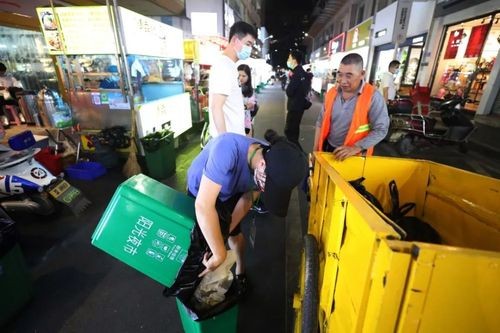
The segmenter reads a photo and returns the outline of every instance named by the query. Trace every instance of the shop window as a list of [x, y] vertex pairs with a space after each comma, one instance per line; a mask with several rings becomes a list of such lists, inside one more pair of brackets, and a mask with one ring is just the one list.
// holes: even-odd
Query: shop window
[[500, 13], [462, 22], [448, 27], [446, 31], [446, 37], [442, 46], [432, 87], [431, 94], [441, 99], [447, 95], [456, 95], [468, 98], [472, 101], [465, 106], [468, 110], [475, 111], [479, 104], [485, 87], [490, 77], [490, 73], [496, 59], [500, 44], [497, 39], [500, 34]]
[[0, 26], [0, 61], [5, 64], [9, 73], [22, 83], [24, 89], [38, 91], [44, 86], [57, 90], [57, 82], [54, 65], [49, 55], [44, 41], [43, 36], [40, 32]]

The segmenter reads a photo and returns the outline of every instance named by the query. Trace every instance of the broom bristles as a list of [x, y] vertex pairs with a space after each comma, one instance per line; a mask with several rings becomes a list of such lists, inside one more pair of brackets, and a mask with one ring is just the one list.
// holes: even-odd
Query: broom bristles
[[122, 170], [124, 175], [128, 178], [141, 173], [141, 168], [137, 161], [137, 158], [135, 152], [130, 152], [127, 160]]

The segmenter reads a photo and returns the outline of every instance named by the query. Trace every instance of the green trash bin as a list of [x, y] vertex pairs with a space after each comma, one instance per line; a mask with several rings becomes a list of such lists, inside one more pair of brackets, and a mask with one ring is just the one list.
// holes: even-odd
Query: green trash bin
[[92, 236], [92, 244], [123, 262], [164, 285], [168, 287], [173, 284], [187, 256], [191, 241], [191, 233], [194, 227], [196, 218], [194, 206], [194, 199], [169, 187], [164, 184], [142, 174], [130, 178], [121, 184], [114, 194]]
[[183, 328], [185, 333], [237, 333], [238, 305], [233, 306], [222, 313], [212, 318], [200, 321], [196, 321], [191, 318], [187, 309], [179, 300], [176, 300], [177, 305]]
[[0, 242], [0, 327], [6, 323], [9, 318], [15, 314], [28, 302], [31, 297], [32, 291], [32, 281], [24, 260], [22, 253], [17, 240], [14, 222], [8, 218], [4, 217], [0, 214]]
[[170, 177], [175, 173], [176, 167], [176, 158], [174, 146], [174, 133], [167, 129], [163, 129], [163, 130], [150, 134], [140, 139], [145, 152], [145, 158], [148, 171], [148, 176], [160, 180]]

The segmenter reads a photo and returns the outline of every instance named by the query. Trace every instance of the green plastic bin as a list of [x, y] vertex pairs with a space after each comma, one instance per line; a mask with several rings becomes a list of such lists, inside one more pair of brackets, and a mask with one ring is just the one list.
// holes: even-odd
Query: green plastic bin
[[181, 319], [181, 320], [185, 333], [237, 333], [238, 305], [234, 306], [222, 313], [212, 318], [201, 321], [196, 321], [191, 318], [185, 306], [178, 300], [176, 300], [178, 309]]
[[186, 258], [191, 241], [191, 232], [195, 224], [194, 199], [163, 184], [143, 174], [139, 174], [130, 178], [119, 186], [112, 198], [92, 236], [92, 244], [130, 266], [168, 287], [173, 284], [180, 269]]
[[176, 169], [176, 156], [174, 146], [174, 133], [168, 130], [163, 130], [148, 135], [140, 139], [145, 152], [145, 158], [149, 176], [159, 180], [165, 179], [173, 175]]
[[29, 300], [32, 294], [32, 283], [30, 275], [25, 263], [24, 257], [15, 237], [14, 222], [5, 218], [1, 218], [0, 221], [0, 327], [6, 323], [8, 319], [19, 311]]

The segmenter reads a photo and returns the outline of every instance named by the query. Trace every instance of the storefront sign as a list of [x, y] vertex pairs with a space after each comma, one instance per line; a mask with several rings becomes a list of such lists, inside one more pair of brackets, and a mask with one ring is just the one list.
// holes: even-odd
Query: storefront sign
[[124, 33], [127, 54], [131, 54], [151, 56], [167, 58], [180, 59], [184, 59], [184, 52], [183, 35], [182, 30], [169, 26], [158, 21], [139, 14], [124, 8], [120, 7], [120, 11]]
[[464, 57], [467, 58], [474, 58], [480, 56], [483, 45], [486, 39], [489, 27], [489, 24], [486, 24], [473, 27], [471, 31], [471, 35], [468, 42]]
[[189, 93], [183, 93], [146, 103], [144, 103], [138, 111], [137, 116], [137, 129], [139, 137], [142, 137], [148, 134], [153, 133], [155, 128], [158, 129], [159, 124], [170, 122], [172, 131], [174, 132], [174, 137], [177, 137], [192, 127], [191, 110], [190, 97]]
[[456, 57], [459, 46], [461, 44], [463, 33], [463, 29], [459, 29], [451, 32], [448, 41], [444, 57], [444, 59], [453, 59]]
[[[47, 44], [50, 48], [50, 54], [82, 55], [87, 54], [117, 54], [117, 50], [111, 22], [107, 6], [83, 6], [81, 7], [57, 7], [54, 14], [50, 8], [36, 8]], [[120, 7], [120, 15], [122, 20], [127, 54], [147, 55], [168, 58], [182, 59], [184, 56], [182, 31], [152, 19]]]
[[37, 8], [37, 13], [39, 18], [46, 44], [49, 49], [49, 54], [57, 55], [63, 53], [63, 46], [62, 37], [59, 31], [55, 16], [50, 8]]
[[370, 18], [347, 32], [346, 39], [346, 48], [345, 46], [346, 51], [352, 50], [360, 47], [369, 46], [370, 31], [372, 23], [372, 19]]
[[331, 56], [331, 55], [336, 53], [343, 52], [345, 49], [345, 33], [343, 33], [339, 35], [330, 40], [328, 46], [328, 55]]
[[398, 3], [395, 23], [393, 35], [393, 44], [399, 44], [403, 43], [406, 39], [406, 34], [408, 29], [408, 25], [410, 17], [412, 2], [411, 0], [399, 0]]
[[[43, 8], [37, 8], [38, 15], [41, 22], [43, 31], [48, 45], [55, 48], [49, 50], [51, 54], [62, 54], [64, 49], [64, 53], [69, 54], [115, 54], [117, 51], [115, 45], [112, 28], [107, 9], [105, 6], [92, 6], [90, 7], [59, 7], [55, 8], [57, 19], [54, 15], [54, 21], [60, 24], [59, 29], [53, 30], [48, 29], [44, 21], [51, 9]], [[54, 38], [54, 31], [58, 34], [60, 45], [57, 45], [58, 41]]]

